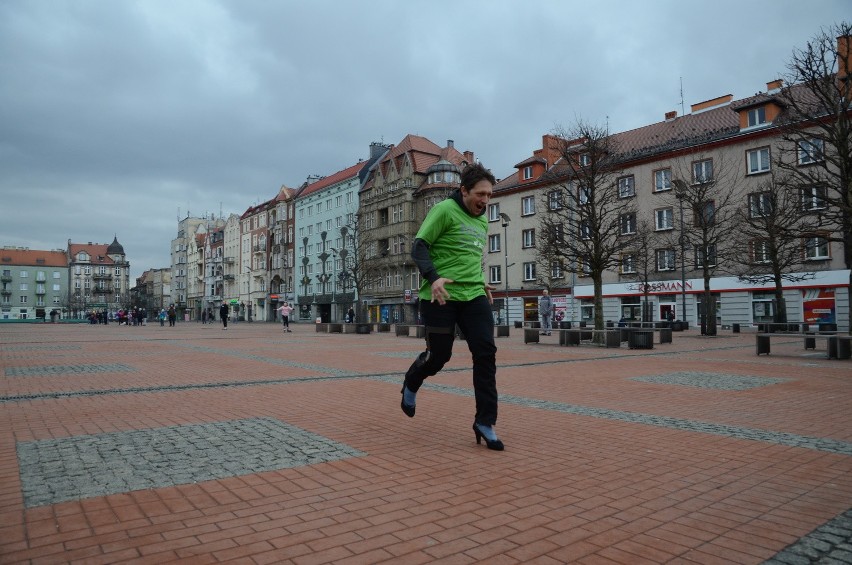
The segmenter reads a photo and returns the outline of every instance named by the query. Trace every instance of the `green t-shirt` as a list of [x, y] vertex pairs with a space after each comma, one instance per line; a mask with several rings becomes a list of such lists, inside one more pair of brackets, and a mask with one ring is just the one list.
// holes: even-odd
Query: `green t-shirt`
[[[468, 301], [485, 294], [482, 266], [482, 258], [487, 236], [487, 221], [484, 215], [473, 217], [451, 197], [433, 206], [415, 236], [429, 245], [429, 254], [439, 276], [454, 280], [445, 287], [453, 301]], [[421, 300], [431, 301], [431, 283], [424, 279], [420, 286], [419, 295]]]

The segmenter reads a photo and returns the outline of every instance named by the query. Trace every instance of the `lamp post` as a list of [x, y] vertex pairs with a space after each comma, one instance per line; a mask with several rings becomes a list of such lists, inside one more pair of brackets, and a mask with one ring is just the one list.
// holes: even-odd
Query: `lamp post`
[[246, 271], [249, 275], [247, 279], [247, 288], [248, 300], [246, 316], [246, 321], [251, 323], [252, 319], [252, 308], [251, 285], [251, 274], [253, 270], [250, 266], [245, 266]]
[[504, 261], [505, 271], [504, 275], [505, 295], [505, 325], [509, 326], [509, 303], [508, 280], [508, 242], [507, 229], [511, 219], [507, 214], [501, 212], [500, 215], [504, 232], [504, 239], [503, 243], [504, 247]]
[[336, 299], [336, 258], [338, 254], [338, 250], [333, 247], [331, 248], [332, 254], [332, 302], [331, 307], [332, 311], [331, 320], [333, 322], [335, 317], [334, 315]]
[[677, 179], [672, 181], [675, 187], [675, 195], [679, 202], [680, 222], [680, 234], [679, 238], [681, 254], [681, 278], [682, 314], [683, 322], [687, 322], [686, 309], [685, 263], [686, 258], [685, 251], [685, 247], [686, 239], [684, 231], [685, 227], [684, 220], [684, 200], [686, 196], [687, 187], [684, 181]]

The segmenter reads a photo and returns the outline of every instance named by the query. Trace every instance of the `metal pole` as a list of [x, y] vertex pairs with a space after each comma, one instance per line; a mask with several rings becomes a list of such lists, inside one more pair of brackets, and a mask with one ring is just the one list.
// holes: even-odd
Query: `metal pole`
[[685, 263], [686, 259], [685, 252], [684, 216], [683, 205], [683, 196], [679, 197], [680, 211], [680, 233], [681, 261], [681, 276], [682, 288], [681, 292], [682, 296], [682, 311], [683, 321], [686, 322], [686, 307], [685, 272]]
[[505, 270], [504, 274], [505, 296], [505, 325], [510, 325], [509, 318], [509, 301], [508, 278], [508, 270], [509, 266], [508, 261], [508, 240], [507, 229], [511, 218], [505, 213], [499, 213], [502, 220], [502, 226], [504, 230], [504, 239], [503, 243], [504, 247], [504, 260]]

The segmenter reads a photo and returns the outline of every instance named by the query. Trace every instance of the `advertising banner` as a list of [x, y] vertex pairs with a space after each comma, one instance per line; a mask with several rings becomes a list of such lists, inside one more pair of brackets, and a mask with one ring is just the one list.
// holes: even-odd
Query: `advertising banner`
[[835, 292], [834, 288], [826, 288], [822, 289], [811, 289], [803, 291], [803, 310], [804, 322], [809, 324], [832, 323], [836, 323]]

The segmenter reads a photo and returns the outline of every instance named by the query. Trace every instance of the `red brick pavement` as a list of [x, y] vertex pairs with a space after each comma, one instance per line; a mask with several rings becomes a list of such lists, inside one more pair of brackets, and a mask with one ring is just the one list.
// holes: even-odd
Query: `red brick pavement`
[[[852, 455], [802, 447], [566, 412], [517, 402], [501, 402], [498, 432], [508, 448], [500, 454], [475, 445], [472, 429], [473, 398], [427, 387], [418, 396], [417, 417], [409, 420], [399, 409], [399, 381], [423, 340], [386, 334], [357, 335], [317, 334], [312, 325], [294, 325], [292, 334], [283, 334], [277, 324], [242, 323], [223, 331], [216, 325], [180, 324], [176, 327], [0, 324], [0, 563], [382, 563], [760, 563], [852, 506]], [[610, 411], [666, 417], [789, 434], [852, 442], [852, 365], [803, 349], [798, 340], [773, 342], [773, 355], [756, 357], [753, 334], [702, 338], [689, 331], [652, 350], [565, 348], [549, 344], [525, 344], [516, 330], [510, 338], [498, 339], [498, 386], [502, 396]], [[365, 455], [320, 464], [31, 507], [24, 506], [16, 442], [260, 417], [273, 418], [357, 449]], [[690, 371], [787, 379], [780, 383], [747, 390], [720, 390], [636, 381], [631, 378]], [[12, 368], [123, 363], [133, 371], [10, 377]], [[446, 371], [428, 380], [427, 384], [470, 389], [469, 355], [461, 341]], [[345, 376], [357, 374], [395, 376], [395, 382]], [[252, 381], [252, 386], [190, 386]], [[78, 395], [73, 393], [125, 389], [123, 393]], [[342, 378], [285, 381], [330, 375]]]

